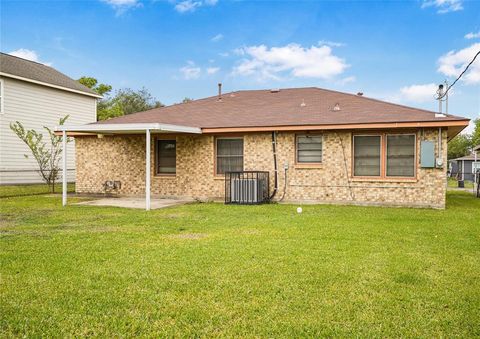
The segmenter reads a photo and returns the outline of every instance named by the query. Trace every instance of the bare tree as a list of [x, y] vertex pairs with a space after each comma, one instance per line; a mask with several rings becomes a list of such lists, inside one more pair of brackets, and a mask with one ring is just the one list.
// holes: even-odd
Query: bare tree
[[[47, 185], [51, 187], [52, 192], [55, 192], [55, 184], [58, 178], [61, 169], [59, 164], [61, 159], [62, 149], [62, 136], [58, 136], [48, 127], [44, 126], [44, 128], [48, 133], [50, 143], [49, 144], [43, 140], [43, 134], [33, 129], [27, 130], [26, 131], [21, 122], [17, 121], [15, 123], [11, 123], [10, 126], [11, 130], [28, 146], [39, 167], [39, 173]], [[59, 120], [59, 125], [63, 125], [69, 116], [68, 115]], [[67, 138], [67, 143], [71, 142], [71, 138]], [[29, 157], [26, 153], [24, 156], [27, 158]]]

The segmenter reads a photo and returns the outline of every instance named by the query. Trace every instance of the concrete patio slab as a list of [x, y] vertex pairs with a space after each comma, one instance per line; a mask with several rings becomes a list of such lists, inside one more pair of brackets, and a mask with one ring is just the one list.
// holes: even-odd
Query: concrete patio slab
[[[145, 209], [145, 198], [125, 197], [114, 197], [110, 198], [103, 198], [92, 200], [76, 203], [76, 205], [103, 206], [109, 206], [126, 208], [130, 208]], [[151, 199], [151, 209], [157, 209], [189, 203], [194, 202], [194, 199], [167, 199], [162, 198], [160, 199]]]

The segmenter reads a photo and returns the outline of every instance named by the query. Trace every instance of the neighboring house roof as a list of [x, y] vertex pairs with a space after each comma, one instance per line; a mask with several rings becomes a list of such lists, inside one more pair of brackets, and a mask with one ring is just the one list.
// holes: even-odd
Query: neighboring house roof
[[[276, 129], [280, 126], [303, 126], [348, 125], [352, 128], [359, 128], [352, 125], [367, 124], [388, 124], [392, 127], [399, 127], [410, 125], [410, 127], [424, 126], [458, 126], [455, 134], [462, 130], [468, 123], [469, 119], [450, 115], [439, 118], [435, 116], [435, 112], [404, 106], [356, 95], [318, 88], [294, 88], [275, 90], [251, 90], [239, 91], [223, 94], [221, 100], [216, 96], [154, 109], [99, 122], [96, 124], [154, 123], [158, 123], [197, 127], [202, 128], [204, 132], [211, 132], [215, 129], [246, 130], [255, 130], [252, 128], [269, 126]], [[407, 123], [402, 126], [398, 123]]]
[[480, 151], [480, 145], [478, 145], [472, 149], [475, 151]]
[[46, 65], [10, 55], [4, 53], [0, 53], [0, 75], [10, 77], [43, 85], [77, 93], [102, 98], [99, 94], [51, 67]]
[[469, 155], [461, 157], [454, 159], [451, 160], [456, 161], [463, 161], [461, 160], [468, 161], [473, 161], [475, 160], [475, 156], [476, 155], [472, 154], [470, 155]]

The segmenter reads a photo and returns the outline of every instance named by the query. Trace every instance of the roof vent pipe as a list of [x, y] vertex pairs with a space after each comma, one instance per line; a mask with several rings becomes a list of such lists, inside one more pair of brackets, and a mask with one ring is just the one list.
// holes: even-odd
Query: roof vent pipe
[[357, 96], [363, 96], [363, 92], [357, 92]]
[[222, 83], [218, 83], [218, 99], [219, 101], [222, 100]]
[[446, 99], [443, 99], [445, 95], [444, 92], [444, 86], [445, 85], [441, 84], [438, 86], [437, 95], [438, 95], [436, 99], [439, 101], [439, 112], [437, 113], [435, 113], [435, 117], [438, 118], [446, 117], [446, 116], [442, 111], [442, 102]]
[[334, 111], [340, 111], [340, 104], [338, 103], [337, 102], [333, 108]]

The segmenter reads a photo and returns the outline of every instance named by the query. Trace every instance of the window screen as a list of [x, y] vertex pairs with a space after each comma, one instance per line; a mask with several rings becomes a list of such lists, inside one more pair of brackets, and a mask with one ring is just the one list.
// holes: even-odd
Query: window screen
[[380, 176], [381, 170], [381, 136], [354, 136], [354, 176]]
[[415, 174], [415, 135], [387, 135], [387, 176], [400, 177], [413, 177]]
[[176, 140], [157, 140], [157, 174], [176, 174]]
[[318, 163], [322, 162], [322, 136], [316, 135], [318, 136], [313, 136], [307, 135], [309, 136], [297, 136], [297, 163]]
[[216, 174], [223, 174], [226, 172], [239, 171], [243, 171], [243, 139], [228, 139], [220, 138], [216, 140]]

